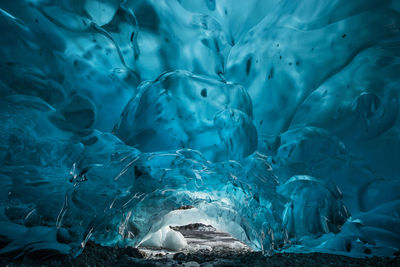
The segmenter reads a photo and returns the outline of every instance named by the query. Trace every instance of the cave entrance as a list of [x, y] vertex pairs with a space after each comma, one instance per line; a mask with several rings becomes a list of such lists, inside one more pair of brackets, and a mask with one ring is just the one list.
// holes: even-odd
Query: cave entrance
[[[226, 225], [222, 225], [217, 218], [212, 218], [205, 216], [203, 212], [191, 206], [185, 206], [177, 210], [172, 211], [165, 215], [160, 221], [153, 225], [152, 229], [148, 235], [140, 242], [139, 249], [148, 257], [156, 257], [168, 255], [173, 255], [179, 252], [190, 253], [201, 252], [210, 254], [215, 253], [231, 253], [240, 254], [253, 251], [252, 249], [243, 242], [235, 238], [229, 233], [231, 229], [227, 229]], [[238, 224], [235, 232], [243, 231]]]

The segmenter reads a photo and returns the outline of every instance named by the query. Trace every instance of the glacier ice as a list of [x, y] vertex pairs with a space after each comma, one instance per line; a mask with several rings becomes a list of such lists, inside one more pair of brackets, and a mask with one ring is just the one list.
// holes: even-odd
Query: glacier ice
[[330, 1], [311, 0], [302, 2], [269, 0], [230, 1], [224, 0], [86, 0], [82, 1], [17, 0], [0, 2], [0, 185], [0, 253], [17, 256], [45, 252], [79, 255], [89, 238], [103, 245], [134, 246], [149, 245], [179, 249], [185, 246], [185, 240], [167, 226], [200, 222], [210, 224], [244, 242], [254, 249], [269, 253], [284, 251], [330, 252], [360, 257], [368, 255], [391, 255], [400, 249], [400, 122], [399, 117], [400, 59], [400, 4], [398, 0]]
[[171, 150], [187, 147], [199, 150], [209, 159], [218, 161], [233, 159], [240, 159], [254, 152], [257, 146], [257, 132], [251, 120], [252, 114], [252, 103], [245, 89], [239, 85], [226, 83], [199, 76], [183, 71], [167, 72], [157, 78], [154, 82], [142, 84], [137, 94], [127, 105], [122, 114], [121, 119], [114, 131], [116, 135], [128, 145], [136, 145], [138, 149], [144, 152]]
[[146, 246], [150, 247], [165, 248], [171, 250], [178, 251], [186, 247], [187, 246], [187, 242], [184, 237], [180, 232], [173, 230], [167, 225], [165, 226], [159, 230], [150, 234], [149, 236], [144, 238], [140, 245], [146, 247]]

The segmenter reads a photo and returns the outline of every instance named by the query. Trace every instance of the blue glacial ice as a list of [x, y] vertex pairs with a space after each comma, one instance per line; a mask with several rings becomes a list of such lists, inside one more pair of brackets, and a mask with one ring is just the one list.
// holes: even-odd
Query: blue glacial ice
[[178, 249], [185, 245], [185, 241], [166, 226], [203, 222], [229, 233], [254, 249], [268, 254], [281, 251], [298, 252], [327, 252], [359, 257], [371, 255], [391, 255], [400, 249], [400, 121], [399, 117], [400, 63], [400, 2], [396, 0], [330, 1], [251, 0], [247, 1], [210, 0], [86, 0], [82, 1], [17, 0], [0, 3], [0, 236], [0, 253], [18, 256], [42, 251], [78, 255], [89, 239], [103, 245], [134, 246], [145, 244]]

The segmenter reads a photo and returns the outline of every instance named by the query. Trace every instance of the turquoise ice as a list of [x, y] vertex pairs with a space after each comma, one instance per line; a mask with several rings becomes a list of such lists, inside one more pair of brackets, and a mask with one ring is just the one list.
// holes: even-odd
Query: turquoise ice
[[[269, 253], [284, 251], [321, 251], [363, 257], [367, 255], [393, 255], [400, 247], [400, 138], [399, 101], [400, 79], [400, 2], [396, 0], [308, 0], [304, 1], [280, 0], [86, 0], [82, 1], [17, 0], [1, 2], [0, 10], [0, 253], [29, 254], [44, 250], [78, 255], [89, 239], [104, 245], [137, 246], [154, 233], [161, 233], [166, 226], [204, 221], [231, 234], [254, 249]], [[185, 212], [177, 211], [181, 206], [194, 206]]]

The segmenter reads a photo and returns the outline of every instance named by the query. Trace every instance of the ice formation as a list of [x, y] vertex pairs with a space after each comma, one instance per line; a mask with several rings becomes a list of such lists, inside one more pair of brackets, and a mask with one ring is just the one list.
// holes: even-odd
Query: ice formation
[[[400, 79], [400, 2], [396, 0], [333, 1], [250, 0], [246, 1], [210, 0], [87, 0], [80, 1], [16, 0], [0, 2], [0, 165], [0, 252], [17, 256], [39, 252], [80, 254], [89, 238], [104, 245], [136, 246], [143, 244], [179, 249], [185, 246], [185, 240], [167, 226], [203, 222], [225, 231], [254, 249], [269, 253], [284, 251], [316, 251], [338, 253], [352, 256], [391, 255], [400, 249], [400, 138], [399, 101]], [[183, 212], [179, 209], [185, 206], [193, 207]]]

